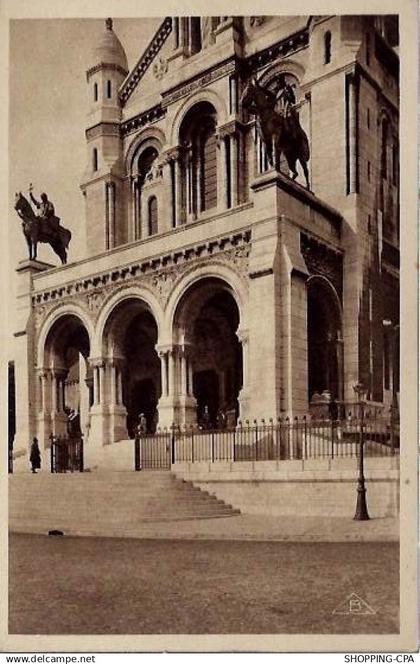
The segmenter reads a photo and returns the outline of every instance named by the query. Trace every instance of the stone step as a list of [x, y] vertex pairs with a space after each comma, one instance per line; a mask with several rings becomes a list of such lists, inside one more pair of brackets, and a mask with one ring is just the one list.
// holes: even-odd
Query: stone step
[[92, 534], [118, 533], [122, 537], [129, 531], [134, 533], [138, 524], [227, 517], [236, 515], [240, 512], [209, 493], [194, 486], [191, 482], [176, 478], [172, 473], [165, 471], [148, 472], [107, 471], [95, 473], [51, 474], [45, 472], [36, 475], [24, 474], [9, 477], [9, 527], [14, 532], [47, 532], [54, 529], [75, 533]]

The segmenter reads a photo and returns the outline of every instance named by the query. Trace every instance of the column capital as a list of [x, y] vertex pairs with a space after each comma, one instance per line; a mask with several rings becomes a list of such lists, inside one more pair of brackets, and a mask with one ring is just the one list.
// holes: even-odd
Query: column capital
[[224, 124], [217, 127], [217, 135], [219, 139], [223, 139], [227, 136], [235, 135], [238, 131], [242, 131], [245, 129], [245, 125], [241, 122], [235, 119], [233, 119]]
[[37, 367], [36, 369], [36, 373], [38, 377], [42, 378], [46, 378], [50, 376], [51, 375], [51, 371], [49, 368], [45, 367]]
[[91, 367], [93, 368], [97, 367], [102, 368], [105, 366], [105, 358], [101, 357], [96, 357], [98, 358], [88, 358], [88, 362]]
[[236, 331], [236, 335], [240, 343], [244, 344], [248, 343], [249, 339], [249, 331], [246, 329], [239, 329]]
[[66, 367], [60, 366], [56, 367], [54, 366], [49, 369], [50, 374], [54, 377], [57, 378], [63, 378], [68, 375], [68, 370]]
[[169, 148], [164, 154], [162, 160], [164, 163], [168, 163], [172, 161], [179, 161], [182, 157], [183, 153], [185, 152], [185, 148], [180, 145]]
[[117, 368], [121, 368], [125, 365], [126, 361], [126, 357], [122, 357], [114, 356], [116, 357], [112, 357], [106, 358], [106, 362], [108, 366]]

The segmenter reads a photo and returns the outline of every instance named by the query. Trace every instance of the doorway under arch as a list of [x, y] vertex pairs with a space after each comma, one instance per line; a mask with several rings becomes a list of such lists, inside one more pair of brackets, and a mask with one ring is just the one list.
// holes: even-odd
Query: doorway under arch
[[128, 298], [115, 307], [109, 317], [104, 329], [104, 337], [103, 352], [105, 357], [111, 358], [121, 366], [122, 405], [125, 410], [125, 426], [129, 437], [134, 437], [140, 414], [146, 415], [148, 433], [154, 432], [157, 425], [157, 406], [161, 391], [161, 364], [155, 348], [158, 336], [158, 328], [154, 316], [145, 302], [137, 298]]
[[40, 404], [44, 422], [49, 418], [51, 422], [52, 434], [57, 435], [65, 435], [69, 433], [70, 421], [72, 433], [84, 433], [88, 427], [89, 419], [89, 412], [93, 402], [93, 385], [92, 372], [88, 362], [90, 347], [89, 335], [82, 321], [75, 314], [63, 314], [52, 326], [47, 335], [45, 343], [43, 365], [49, 372], [49, 380], [44, 371], [40, 376], [39, 392], [40, 396]]
[[308, 398], [310, 402], [319, 395], [336, 400], [343, 400], [343, 358], [342, 323], [341, 306], [336, 291], [332, 285], [326, 278], [314, 276], [308, 280], [307, 289], [308, 360]]
[[204, 278], [195, 283], [188, 289], [179, 303], [175, 319], [175, 326], [180, 342], [187, 345], [190, 360], [192, 364], [192, 395], [195, 400], [195, 413], [197, 422], [206, 426], [218, 427], [223, 419], [222, 414], [230, 413], [230, 418], [236, 420], [239, 413], [239, 397], [243, 382], [242, 347], [237, 335], [240, 321], [240, 312], [233, 292], [229, 285], [221, 279], [213, 278]]

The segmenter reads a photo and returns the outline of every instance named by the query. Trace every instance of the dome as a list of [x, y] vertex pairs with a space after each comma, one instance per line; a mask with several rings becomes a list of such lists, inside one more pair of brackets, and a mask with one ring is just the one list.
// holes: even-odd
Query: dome
[[113, 23], [111, 17], [105, 20], [105, 27], [94, 48], [92, 55], [90, 66], [91, 67], [95, 66], [101, 63], [115, 65], [121, 67], [124, 71], [128, 73], [128, 64], [126, 55], [123, 46], [113, 30]]

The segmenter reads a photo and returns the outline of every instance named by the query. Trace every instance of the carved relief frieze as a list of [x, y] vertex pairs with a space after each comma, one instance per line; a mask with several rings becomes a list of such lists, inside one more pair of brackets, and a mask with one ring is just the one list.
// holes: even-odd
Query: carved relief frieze
[[162, 106], [167, 106], [177, 101], [183, 97], [188, 95], [196, 90], [201, 88], [226, 75], [235, 71], [235, 62], [231, 61], [212, 70], [190, 82], [167, 92], [163, 94]]
[[107, 273], [92, 276], [76, 282], [58, 287], [50, 291], [40, 292], [33, 295], [32, 302], [36, 329], [40, 328], [44, 320], [57, 305], [73, 303], [83, 308], [92, 320], [96, 320], [106, 300], [121, 290], [134, 285], [140, 285], [150, 290], [164, 308], [176, 283], [189, 271], [200, 265], [213, 265], [217, 263], [230, 266], [245, 280], [247, 280], [251, 237], [250, 231], [244, 231], [236, 234], [177, 251], [170, 255], [153, 258], [143, 262], [114, 269]]
[[342, 300], [343, 284], [343, 256], [341, 252], [336, 251], [319, 241], [304, 234], [301, 234], [301, 252], [309, 272], [313, 275], [320, 275], [329, 279], [334, 286], [341, 300]]
[[161, 80], [167, 72], [168, 70], [168, 63], [166, 59], [161, 57], [159, 57], [153, 66], [153, 73], [155, 77], [159, 80]]

